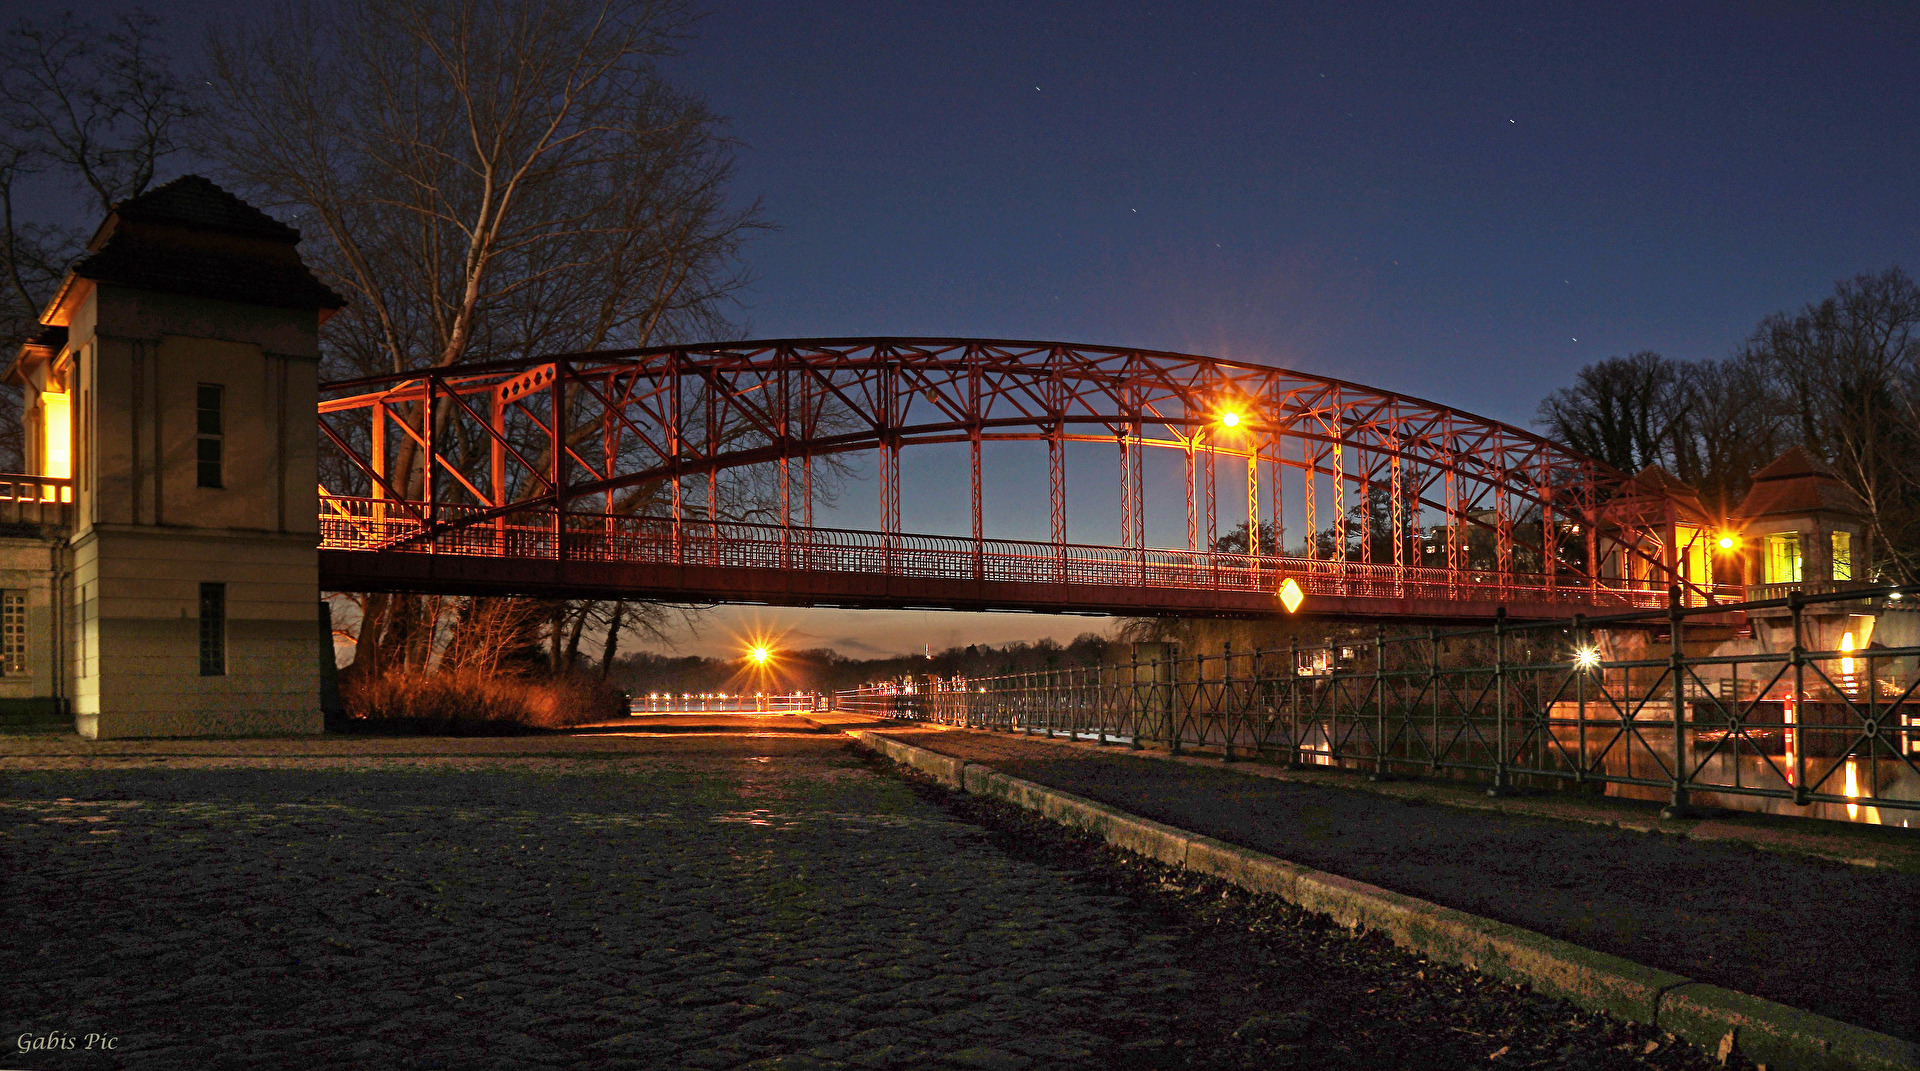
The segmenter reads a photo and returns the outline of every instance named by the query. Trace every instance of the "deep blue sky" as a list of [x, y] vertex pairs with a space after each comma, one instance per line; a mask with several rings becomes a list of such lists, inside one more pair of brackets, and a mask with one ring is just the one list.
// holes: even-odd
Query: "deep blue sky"
[[[1728, 356], [1766, 315], [1822, 297], [1838, 279], [1920, 259], [1920, 5], [1664, 3], [1494, 4], [835, 3], [733, 0], [716, 4], [675, 71], [728, 117], [742, 143], [738, 184], [782, 229], [755, 242], [745, 318], [755, 336], [916, 333], [1059, 339], [1205, 352], [1357, 380], [1527, 425], [1541, 398], [1593, 360], [1646, 348], [1687, 360]], [[1094, 623], [1084, 619], [722, 611], [715, 618], [792, 624], [809, 641], [888, 649], [1050, 633], [1064, 639]]]
[[[1370, 383], [1524, 425], [1541, 399], [1590, 361], [1645, 348], [1691, 360], [1729, 355], [1764, 316], [1823, 296], [1838, 278], [1920, 260], [1920, 5], [1707, 3], [1201, 4], [719, 0], [669, 73], [728, 117], [741, 144], [736, 189], [780, 228], [754, 241], [742, 319], [754, 336], [921, 334], [1046, 338], [1183, 350], [1269, 363]], [[1019, 617], [722, 611], [695, 649], [726, 649], [746, 618], [849, 653], [1077, 632], [1100, 622]], [[245, 14], [240, 0], [167, 6], [188, 41], [205, 19]]]
[[1542, 396], [1593, 359], [1644, 348], [1687, 359], [1726, 356], [1764, 315], [1820, 297], [1840, 277], [1920, 260], [1920, 11], [1911, 5], [1489, 4], [808, 3], [738, 0], [716, 4], [677, 71], [720, 110], [743, 142], [738, 190], [759, 196], [780, 231], [755, 242], [747, 319], [755, 335], [918, 333], [1051, 338], [1175, 349], [1267, 362], [1358, 380], [1525, 424]]

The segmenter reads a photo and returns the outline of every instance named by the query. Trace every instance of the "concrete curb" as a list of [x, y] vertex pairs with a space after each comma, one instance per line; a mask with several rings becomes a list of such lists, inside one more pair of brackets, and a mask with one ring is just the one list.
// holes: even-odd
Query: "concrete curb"
[[1920, 1067], [1920, 1046], [1801, 1010], [1645, 966], [1517, 927], [1314, 869], [1124, 812], [1113, 807], [867, 731], [850, 731], [855, 743], [923, 772], [950, 787], [1012, 803], [1060, 823], [1095, 833], [1114, 846], [1175, 866], [1221, 878], [1252, 891], [1275, 895], [1345, 926], [1381, 932], [1399, 946], [1441, 961], [1464, 965], [1509, 982], [1521, 983], [1589, 1009], [1653, 1025], [1712, 1051], [1730, 1034], [1749, 1060], [1792, 1071], [1910, 1071]]

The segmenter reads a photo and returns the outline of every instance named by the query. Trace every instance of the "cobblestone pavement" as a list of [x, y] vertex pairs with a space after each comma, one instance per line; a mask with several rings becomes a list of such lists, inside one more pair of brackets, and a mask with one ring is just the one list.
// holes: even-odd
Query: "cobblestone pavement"
[[1707, 842], [1420, 803], [1357, 790], [1248, 776], [1231, 770], [1170, 762], [1007, 734], [934, 730], [889, 734], [918, 745], [988, 764], [996, 769], [1314, 867], [1903, 1037], [1920, 1039], [1911, 996], [1920, 982], [1920, 875], [1764, 851], [1736, 843]]
[[[0, 959], [6, 970], [0, 1013], [8, 1068], [820, 1067], [1491, 1066], [1705, 1067], [1696, 1050], [1333, 932], [1260, 920], [1199, 927], [1153, 893], [1088, 878], [1072, 857], [971, 820], [962, 805], [882, 771], [838, 738], [693, 736], [642, 740], [321, 742], [0, 748]], [[1270, 953], [1247, 933], [1275, 925], [1311, 936], [1305, 951]], [[111, 1052], [86, 1048], [90, 1033], [116, 1039]], [[19, 1050], [47, 1037], [72, 1048]]]

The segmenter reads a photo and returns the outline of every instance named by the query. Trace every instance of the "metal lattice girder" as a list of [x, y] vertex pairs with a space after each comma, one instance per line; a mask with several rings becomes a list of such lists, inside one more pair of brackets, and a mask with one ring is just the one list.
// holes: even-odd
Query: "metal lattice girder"
[[[319, 411], [332, 493], [383, 500], [418, 523], [392, 537], [391, 548], [438, 545], [460, 530], [539, 512], [557, 540], [568, 514], [674, 517], [697, 508], [710, 536], [719, 518], [728, 481], [778, 471], [778, 522], [792, 525], [790, 465], [801, 463], [801, 527], [811, 527], [814, 460], [874, 450], [881, 474], [879, 530], [899, 533], [899, 451], [947, 443], [980, 443], [1045, 442], [1049, 452], [1050, 539], [1064, 549], [1067, 443], [1122, 443], [1120, 548], [1145, 549], [1147, 504], [1140, 500], [1144, 448], [1170, 448], [1192, 457], [1207, 485], [1187, 516], [1193, 543], [1215, 538], [1211, 475], [1218, 454], [1243, 459], [1248, 467], [1250, 535], [1259, 523], [1256, 482], [1262, 458], [1272, 471], [1275, 534], [1284, 530], [1282, 476], [1295, 480], [1307, 513], [1307, 556], [1316, 558], [1317, 504], [1332, 505], [1333, 561], [1388, 572], [1380, 580], [1395, 584], [1429, 562], [1399, 554], [1401, 537], [1418, 550], [1422, 523], [1446, 531], [1445, 566], [1456, 592], [1481, 570], [1522, 587], [1516, 553], [1531, 565], [1532, 586], [1583, 588], [1596, 595], [1628, 582], [1599, 575], [1596, 561], [1635, 558], [1639, 588], [1665, 590], [1667, 569], [1657, 556], [1673, 507], [1629, 486], [1626, 476], [1532, 433], [1415, 398], [1287, 370], [1186, 354], [1022, 341], [887, 338], [750, 341], [561, 355], [363, 379], [325, 387]], [[1387, 517], [1395, 548], [1390, 558], [1373, 554], [1370, 488], [1395, 485]], [[1361, 492], [1355, 527], [1368, 546], [1348, 554], [1349, 484]], [[1601, 542], [1578, 561], [1565, 560], [1560, 548]], [[1221, 426], [1226, 411], [1236, 413], [1238, 429]]]

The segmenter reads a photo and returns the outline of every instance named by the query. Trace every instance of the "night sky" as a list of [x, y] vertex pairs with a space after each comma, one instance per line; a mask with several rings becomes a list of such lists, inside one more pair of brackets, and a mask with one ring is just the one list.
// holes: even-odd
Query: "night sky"
[[[1053, 339], [1181, 350], [1267, 363], [1355, 380], [1527, 426], [1540, 399], [1590, 361], [1647, 348], [1684, 360], [1728, 356], [1765, 315], [1823, 297], [1840, 277], [1920, 263], [1920, 13], [1912, 4], [1441, 4], [847, 3], [818, 0], [725, 0], [715, 3], [669, 74], [728, 117], [741, 145], [735, 191], [778, 225], [747, 252], [756, 280], [737, 316], [752, 336], [919, 334]], [[847, 654], [1084, 631], [1098, 619], [725, 611], [691, 649], [726, 649], [740, 614], [797, 628], [789, 642], [836, 644]], [[206, 2], [165, 6], [188, 41], [207, 17], [230, 17], [256, 5]]]

